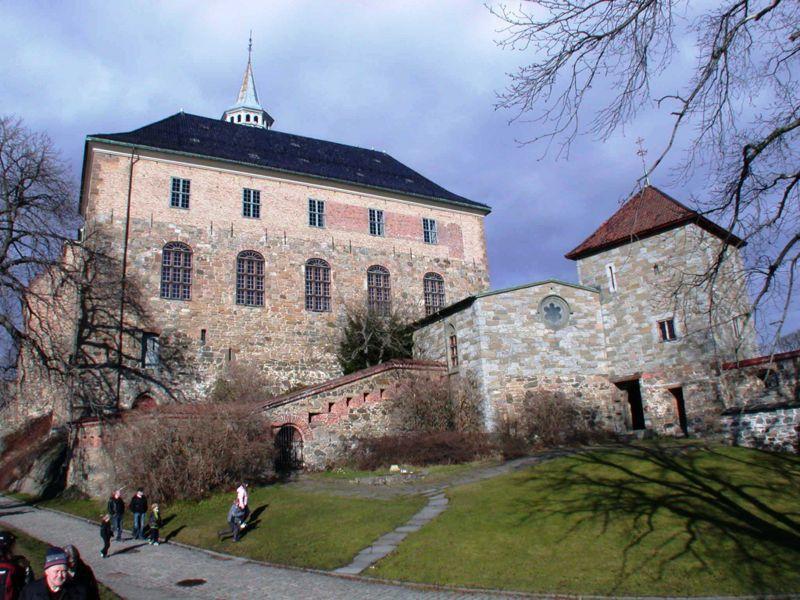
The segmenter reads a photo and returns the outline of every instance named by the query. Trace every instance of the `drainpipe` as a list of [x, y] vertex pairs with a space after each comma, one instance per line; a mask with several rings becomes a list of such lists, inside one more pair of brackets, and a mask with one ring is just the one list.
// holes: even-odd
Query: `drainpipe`
[[129, 240], [132, 186], [133, 178], [133, 168], [139, 158], [135, 153], [136, 150], [134, 146], [131, 151], [129, 170], [129, 177], [126, 208], [125, 228], [124, 232], [123, 247], [119, 317], [118, 346], [118, 368], [116, 390], [116, 409], [119, 410], [120, 404], [123, 359], [124, 317], [126, 284], [128, 244]]

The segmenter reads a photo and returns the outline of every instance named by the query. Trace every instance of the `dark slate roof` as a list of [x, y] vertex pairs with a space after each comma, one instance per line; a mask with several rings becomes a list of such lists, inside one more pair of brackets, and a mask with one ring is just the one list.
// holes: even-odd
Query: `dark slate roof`
[[274, 170], [391, 191], [473, 208], [485, 213], [490, 212], [490, 207], [449, 192], [383, 152], [289, 134], [277, 131], [245, 126], [181, 112], [131, 132], [89, 135], [87, 139], [114, 142], [252, 165]]
[[744, 245], [743, 240], [653, 186], [647, 186], [631, 198], [582, 243], [564, 256], [569, 259], [576, 260], [584, 257], [692, 222], [728, 243], [738, 247]]

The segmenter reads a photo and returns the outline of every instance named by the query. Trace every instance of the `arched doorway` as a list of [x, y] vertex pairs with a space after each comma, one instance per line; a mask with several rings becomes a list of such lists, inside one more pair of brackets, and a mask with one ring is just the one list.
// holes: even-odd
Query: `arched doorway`
[[153, 397], [146, 393], [143, 393], [135, 399], [131, 406], [131, 410], [147, 411], [151, 411], [157, 407], [157, 403]]
[[280, 472], [284, 472], [301, 469], [303, 465], [303, 441], [300, 431], [292, 425], [287, 424], [280, 427], [277, 431], [275, 438], [275, 444], [277, 452], [275, 462], [276, 471]]

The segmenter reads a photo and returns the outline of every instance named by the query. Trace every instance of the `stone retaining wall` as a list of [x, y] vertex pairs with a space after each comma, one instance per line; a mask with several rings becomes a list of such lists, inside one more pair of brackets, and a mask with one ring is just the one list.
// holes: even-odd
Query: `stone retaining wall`
[[800, 407], [782, 408], [774, 408], [766, 407], [762, 410], [728, 415], [723, 415], [720, 420], [725, 438], [734, 445], [778, 451], [792, 452], [796, 453], [800, 452]]

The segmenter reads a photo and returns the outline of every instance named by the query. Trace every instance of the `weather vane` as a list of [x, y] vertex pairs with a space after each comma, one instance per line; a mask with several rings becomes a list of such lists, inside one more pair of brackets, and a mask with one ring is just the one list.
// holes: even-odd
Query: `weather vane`
[[647, 156], [647, 151], [644, 147], [644, 138], [638, 137], [636, 141], [638, 148], [636, 153], [641, 159], [644, 173], [644, 177], [645, 185], [650, 185], [649, 175], [646, 164], [645, 159], [646, 154]]

